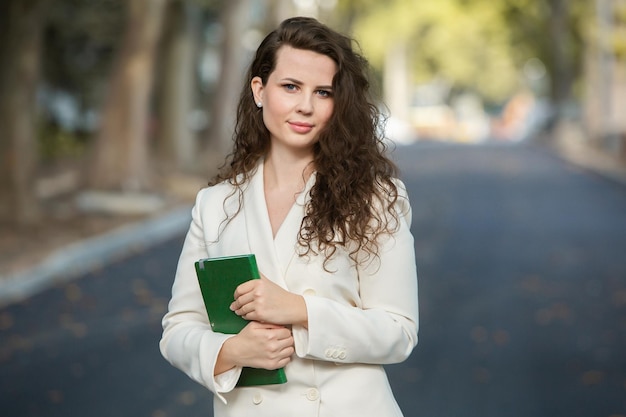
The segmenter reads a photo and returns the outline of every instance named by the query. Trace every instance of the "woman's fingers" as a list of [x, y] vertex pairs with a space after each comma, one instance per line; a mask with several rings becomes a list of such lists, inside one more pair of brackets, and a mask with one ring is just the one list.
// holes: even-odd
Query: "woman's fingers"
[[252, 292], [256, 286], [256, 284], [261, 280], [250, 280], [241, 284], [235, 289], [234, 298], [236, 299], [244, 295]]
[[255, 292], [256, 284], [255, 286], [257, 280], [252, 280], [239, 285], [236, 289], [234, 295], [234, 301], [230, 304], [230, 309], [238, 314], [238, 315], [243, 316], [253, 311], [254, 309], [253, 303], [255, 299], [254, 290]]
[[302, 296], [292, 293], [263, 277], [257, 280], [252, 280], [238, 286], [234, 294], [235, 300], [231, 304], [230, 309], [240, 316], [248, 320], [283, 324], [307, 326], [308, 319], [308, 315], [305, 302]]
[[[245, 293], [236, 297], [232, 304], [231, 302], [230, 309], [235, 312], [239, 315], [242, 315], [251, 311], [252, 311], [252, 305], [251, 305], [254, 300], [252, 293]], [[250, 306], [246, 309], [245, 308], [246, 306]]]
[[282, 367], [289, 363], [295, 350], [293, 338], [289, 329], [282, 326], [251, 321], [239, 334], [236, 338], [242, 340], [242, 346], [244, 349], [244, 358], [243, 366], [261, 367], [267, 369], [274, 369]]

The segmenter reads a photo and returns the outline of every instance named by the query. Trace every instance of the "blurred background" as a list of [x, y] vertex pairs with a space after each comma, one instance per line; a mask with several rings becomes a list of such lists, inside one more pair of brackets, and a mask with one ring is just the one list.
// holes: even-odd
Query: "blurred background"
[[626, 158], [626, 118], [622, 117], [626, 104], [626, 3], [622, 0], [525, 0], [503, 1], [463, 0], [418, 1], [328, 0], [127, 0], [4, 0], [0, 8], [0, 153], [0, 220], [25, 224], [41, 221], [44, 201], [64, 193], [91, 190], [80, 200], [87, 210], [92, 204], [90, 198], [107, 197], [93, 192], [158, 193], [170, 177], [176, 174], [211, 174], [230, 147], [234, 109], [245, 65], [264, 35], [285, 17], [301, 14], [315, 16], [335, 28], [355, 36], [373, 66], [375, 89], [389, 117], [387, 135], [397, 142], [432, 140], [469, 143], [537, 139], [542, 133], [550, 132], [548, 142], [568, 142], [600, 150], [623, 162]]
[[372, 66], [372, 91], [388, 120], [381, 126], [411, 198], [420, 291], [420, 343], [407, 363], [387, 367], [392, 385], [405, 416], [581, 416], [626, 417], [626, 29], [626, 0], [1, 0], [0, 9], [0, 414], [8, 416], [152, 416], [212, 415], [210, 393], [164, 361], [158, 351], [160, 328], [195, 193], [216, 171], [230, 149], [235, 108], [247, 64], [265, 34], [287, 17], [306, 14], [354, 37]]

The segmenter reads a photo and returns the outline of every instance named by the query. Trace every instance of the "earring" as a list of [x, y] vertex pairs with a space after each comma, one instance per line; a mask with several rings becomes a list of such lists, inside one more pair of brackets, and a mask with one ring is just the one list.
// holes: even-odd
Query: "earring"
[[261, 103], [260, 101], [256, 103], [257, 107], [260, 108], [262, 107], [262, 101]]

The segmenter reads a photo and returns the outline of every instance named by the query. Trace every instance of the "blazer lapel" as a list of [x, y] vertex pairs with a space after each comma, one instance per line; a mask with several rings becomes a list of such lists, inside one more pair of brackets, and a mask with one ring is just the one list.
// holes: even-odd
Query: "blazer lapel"
[[268, 278], [272, 280], [284, 288], [286, 287], [273, 244], [272, 231], [270, 223], [265, 200], [263, 180], [263, 164], [261, 160], [255, 173], [250, 180], [250, 183], [244, 192], [243, 201], [243, 209], [246, 220], [247, 229], [246, 227], [247, 236], [251, 251], [255, 255], [260, 272]]
[[296, 202], [290, 210], [279, 229], [274, 239], [265, 200], [263, 177], [263, 164], [261, 160], [255, 173], [250, 180], [249, 186], [244, 190], [243, 203], [243, 209], [246, 220], [246, 230], [251, 252], [255, 254], [260, 272], [283, 288], [288, 289], [285, 279], [285, 275], [292, 259], [296, 256], [297, 238], [299, 232], [310, 190], [315, 181], [315, 174], [311, 175], [302, 193], [298, 195]]
[[314, 172], [308, 180], [302, 193], [297, 196], [296, 201], [289, 211], [275, 237], [274, 244], [276, 255], [284, 277], [285, 276], [291, 262], [297, 255], [298, 243], [298, 236], [305, 213], [305, 207], [309, 197], [310, 190], [315, 181], [315, 174]]

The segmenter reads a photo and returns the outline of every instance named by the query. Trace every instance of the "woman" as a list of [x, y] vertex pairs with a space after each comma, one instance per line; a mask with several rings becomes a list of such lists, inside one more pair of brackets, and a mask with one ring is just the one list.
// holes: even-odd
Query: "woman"
[[[352, 49], [352, 41], [311, 18], [289, 18], [263, 40], [249, 69], [238, 107], [234, 149], [230, 163], [209, 186], [198, 193], [191, 224], [179, 262], [160, 347], [165, 358], [215, 394], [214, 416], [342, 416], [375, 417], [403, 415], [393, 397], [382, 365], [401, 362], [409, 356], [417, 342], [418, 312], [417, 283], [412, 234], [410, 230], [411, 211], [403, 184], [394, 177], [395, 167], [384, 155], [378, 127], [379, 114], [368, 97], [367, 62]], [[254, 253], [263, 279], [243, 283], [236, 289], [231, 309], [250, 322], [237, 336], [212, 332], [195, 275], [194, 262], [202, 258]], [[285, 368], [288, 382], [284, 384], [235, 388], [243, 366], [270, 369]]]

